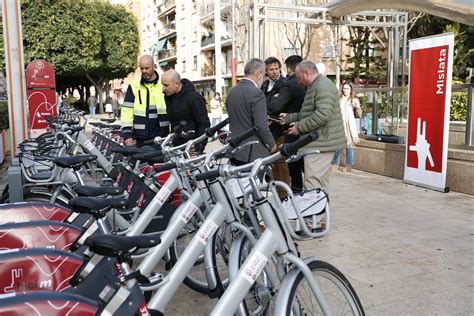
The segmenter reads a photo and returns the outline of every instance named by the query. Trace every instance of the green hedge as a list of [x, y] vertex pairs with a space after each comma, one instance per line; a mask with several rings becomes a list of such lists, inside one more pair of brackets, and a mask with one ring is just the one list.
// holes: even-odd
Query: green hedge
[[8, 106], [8, 102], [6, 101], [0, 101], [0, 131], [6, 130], [9, 129], [9, 123]]

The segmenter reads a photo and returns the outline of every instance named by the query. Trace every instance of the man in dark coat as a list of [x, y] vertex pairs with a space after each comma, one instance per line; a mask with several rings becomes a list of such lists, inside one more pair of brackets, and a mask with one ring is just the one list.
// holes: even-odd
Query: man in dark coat
[[[266, 98], [267, 110], [268, 112], [268, 106], [279, 96], [281, 87], [285, 80], [285, 79], [281, 74], [281, 62], [276, 57], [270, 57], [265, 60], [267, 80], [264, 81], [261, 88], [264, 93]], [[289, 185], [291, 184], [291, 178], [289, 174], [289, 169], [284, 157], [281, 157], [272, 167], [273, 178], [278, 181], [281, 181]], [[275, 140], [277, 147], [284, 143], [284, 135], [283, 137], [284, 126], [274, 122], [270, 124], [270, 130]], [[287, 195], [285, 190], [277, 188], [278, 193], [281, 198], [287, 197]], [[277, 112], [275, 116], [280, 115]]]
[[255, 58], [248, 61], [244, 68], [244, 78], [235, 86], [230, 90], [226, 100], [226, 105], [229, 118], [229, 127], [232, 136], [238, 136], [255, 126], [259, 128], [257, 134], [249, 138], [248, 141], [259, 141], [259, 143], [244, 147], [236, 152], [234, 156], [231, 160], [232, 165], [241, 165], [256, 160], [254, 159], [266, 157], [277, 149], [272, 135], [268, 126], [265, 96], [260, 87], [264, 79], [265, 69], [265, 63], [259, 59]]
[[[278, 96], [272, 98], [271, 102], [268, 105], [268, 114], [272, 116], [279, 116], [280, 113], [296, 113], [300, 112], [301, 108], [306, 92], [304, 87], [298, 83], [295, 73], [296, 66], [303, 60], [299, 55], [293, 55], [288, 57], [285, 61], [287, 72], [286, 80], [281, 83]], [[303, 166], [303, 157], [299, 160], [288, 164], [288, 167], [291, 178], [291, 186], [294, 192], [302, 191], [303, 186], [303, 180], [302, 176]], [[300, 136], [289, 135], [285, 135], [284, 140], [285, 143], [290, 143], [296, 141]], [[278, 123], [272, 122], [272, 126]]]
[[[169, 70], [163, 74], [161, 79], [163, 92], [165, 95], [166, 108], [171, 127], [171, 131], [181, 123], [185, 124], [183, 131], [189, 131], [193, 130], [196, 133], [191, 137], [177, 137], [174, 141], [175, 146], [186, 142], [192, 138], [196, 138], [204, 134], [206, 128], [210, 127], [210, 122], [207, 113], [206, 102], [203, 96], [197, 92], [194, 85], [188, 79], [182, 79], [177, 71], [173, 70]], [[206, 140], [195, 146], [195, 150], [199, 153], [204, 151], [207, 141]]]

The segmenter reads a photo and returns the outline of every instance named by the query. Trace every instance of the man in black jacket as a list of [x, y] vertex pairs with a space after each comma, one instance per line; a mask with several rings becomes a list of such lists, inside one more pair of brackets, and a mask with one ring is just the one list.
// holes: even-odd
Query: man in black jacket
[[[285, 79], [281, 74], [281, 63], [276, 57], [268, 57], [265, 61], [267, 78], [262, 85], [261, 89], [265, 95], [267, 110], [269, 105], [273, 99], [278, 97], [281, 86]], [[283, 157], [272, 166], [273, 174], [273, 179], [284, 182], [289, 185], [291, 181], [289, 174], [288, 166]], [[284, 143], [283, 127], [277, 123], [272, 123], [270, 126], [270, 130], [275, 140], [277, 147]], [[281, 198], [286, 197], [286, 191], [278, 189], [278, 193]]]
[[[287, 69], [287, 76], [285, 81], [281, 83], [278, 96], [272, 98], [271, 102], [268, 105], [268, 114], [272, 116], [277, 116], [281, 113], [299, 113], [305, 96], [305, 88], [298, 83], [295, 73], [296, 66], [303, 60], [299, 55], [291, 55], [284, 61]], [[302, 190], [303, 185], [302, 172], [304, 163], [302, 158], [298, 161], [288, 164], [289, 171], [291, 178], [291, 186], [295, 192]], [[284, 143], [290, 143], [295, 141], [300, 137], [291, 135], [285, 135]], [[272, 126], [278, 123], [272, 122]]]
[[[163, 74], [161, 79], [163, 92], [165, 95], [166, 108], [172, 131], [178, 124], [185, 124], [183, 131], [195, 131], [194, 135], [190, 137], [177, 137], [174, 141], [175, 146], [187, 142], [187, 140], [198, 137], [204, 133], [206, 128], [210, 127], [210, 123], [207, 112], [205, 99], [201, 94], [197, 92], [194, 85], [188, 79], [182, 79], [177, 71], [173, 70], [169, 70]], [[204, 151], [207, 141], [206, 140], [195, 146], [195, 150], [199, 153]]]

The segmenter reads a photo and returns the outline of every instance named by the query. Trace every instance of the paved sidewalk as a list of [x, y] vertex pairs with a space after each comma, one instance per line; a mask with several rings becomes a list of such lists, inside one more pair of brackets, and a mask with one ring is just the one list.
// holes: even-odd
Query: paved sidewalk
[[[330, 262], [345, 274], [356, 290], [368, 315], [474, 315], [474, 197], [453, 192], [445, 194], [405, 184], [398, 180], [358, 171], [350, 173], [331, 173], [331, 210], [333, 225], [330, 235], [322, 239], [299, 242], [303, 256], [311, 256]], [[211, 301], [205, 296], [182, 287], [166, 312], [171, 315], [207, 315], [217, 300]]]
[[[343, 272], [357, 291], [368, 315], [474, 315], [474, 197], [453, 192], [441, 193], [402, 183], [398, 180], [358, 171], [350, 173], [331, 173], [331, 210], [333, 226], [329, 236], [319, 240], [300, 242], [300, 249], [304, 256], [311, 256], [330, 262]], [[204, 295], [193, 292], [183, 285], [167, 309], [167, 315], [207, 315], [217, 300], [211, 300]], [[0, 175], [0, 188], [7, 181], [3, 170]]]

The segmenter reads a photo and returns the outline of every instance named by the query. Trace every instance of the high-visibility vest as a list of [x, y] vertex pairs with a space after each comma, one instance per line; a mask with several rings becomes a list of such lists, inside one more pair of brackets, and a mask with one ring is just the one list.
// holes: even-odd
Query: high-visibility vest
[[166, 136], [169, 132], [169, 122], [166, 110], [166, 105], [160, 82], [154, 83], [142, 83], [140, 77], [131, 83], [131, 87], [134, 95], [134, 102], [124, 102], [121, 114], [122, 127], [129, 127], [133, 128], [133, 136], [139, 139], [150, 139], [157, 136]]

